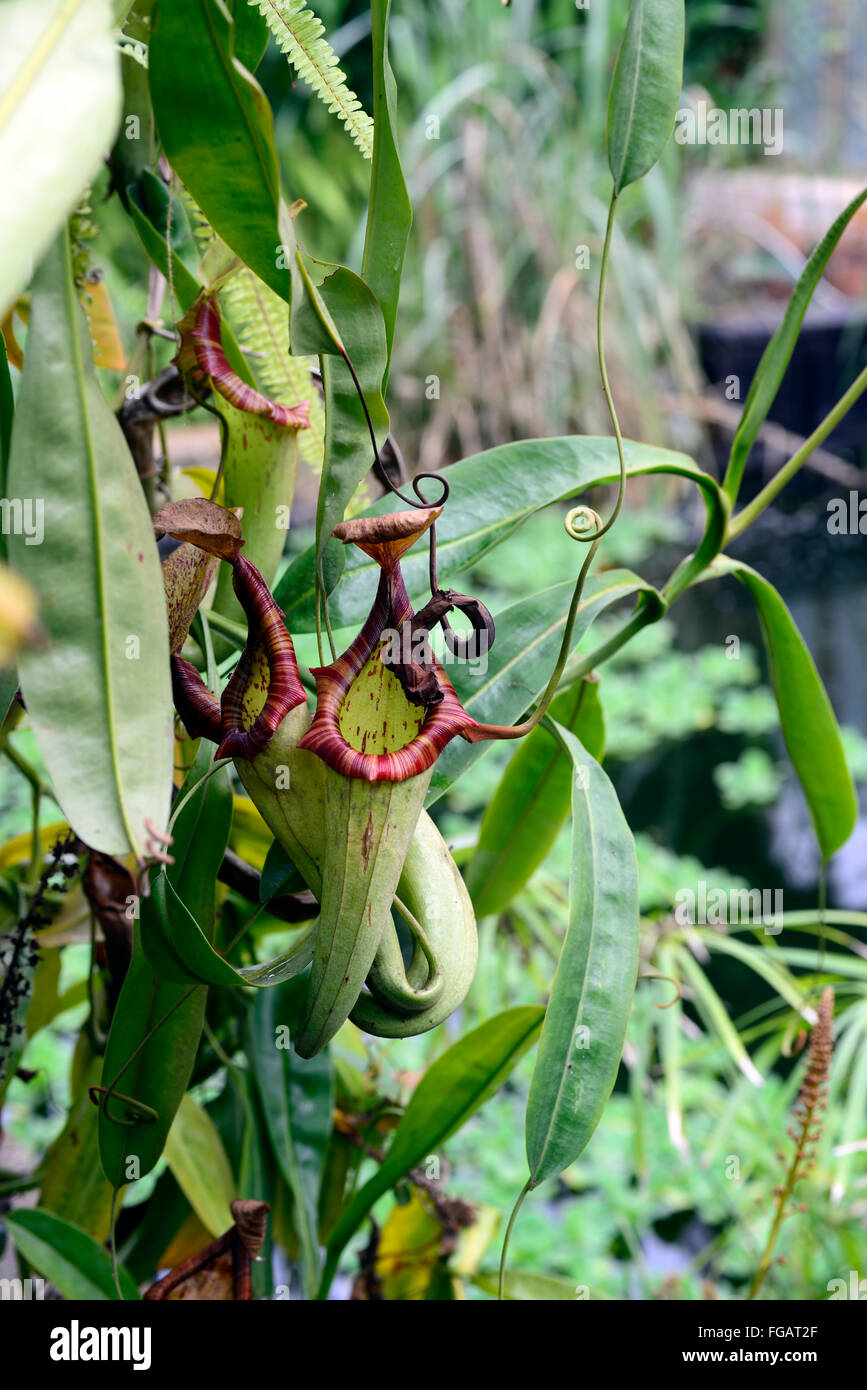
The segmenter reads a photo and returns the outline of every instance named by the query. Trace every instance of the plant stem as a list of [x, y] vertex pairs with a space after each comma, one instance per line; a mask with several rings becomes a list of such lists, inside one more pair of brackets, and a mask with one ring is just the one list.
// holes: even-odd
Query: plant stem
[[618, 192], [613, 191], [610, 201], [603, 246], [597, 304], [597, 358], [602, 387], [616, 441], [620, 472], [618, 494], [611, 516], [596, 536], [597, 540], [613, 526], [619, 515], [625, 495], [626, 475], [626, 466], [621, 432], [608, 377], [604, 348], [604, 308], [611, 243]]
[[772, 501], [803, 465], [815, 449], [819, 447], [867, 388], [867, 367], [865, 367], [853, 383], [804, 443], [779, 471], [741, 511], [731, 520], [727, 529], [724, 546], [743, 533]]
[[247, 631], [241, 624], [217, 612], [213, 608], [207, 611], [207, 620], [211, 627], [222, 634], [236, 641], [242, 648], [245, 644], [247, 639]]
[[511, 1213], [504, 1237], [499, 1269], [498, 1290], [498, 1301], [505, 1301], [505, 1279], [508, 1250], [515, 1221], [523, 1203], [532, 1186], [532, 1178], [528, 1178], [517, 1199]]

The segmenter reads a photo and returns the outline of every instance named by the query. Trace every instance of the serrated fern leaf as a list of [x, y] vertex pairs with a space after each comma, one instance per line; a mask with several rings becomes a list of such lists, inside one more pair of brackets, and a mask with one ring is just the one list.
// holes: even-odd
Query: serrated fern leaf
[[324, 24], [307, 6], [307, 0], [248, 0], [265, 19], [280, 48], [302, 79], [308, 83], [330, 112], [338, 115], [356, 145], [367, 158], [371, 158], [373, 150], [373, 120], [364, 110], [358, 96], [348, 88], [337, 57], [324, 35]]
[[321, 467], [324, 449], [325, 422], [323, 400], [309, 373], [316, 359], [291, 356], [287, 307], [284, 301], [246, 267], [232, 276], [223, 289], [223, 296], [240, 343], [247, 352], [257, 378], [266, 394], [275, 401], [290, 407], [306, 399], [310, 406], [310, 426], [297, 432], [300, 456], [315, 470]]

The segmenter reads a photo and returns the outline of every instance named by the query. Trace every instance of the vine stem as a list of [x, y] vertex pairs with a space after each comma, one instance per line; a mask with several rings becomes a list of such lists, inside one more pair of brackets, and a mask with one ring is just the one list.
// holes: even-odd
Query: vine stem
[[760, 491], [729, 523], [723, 544], [723, 548], [744, 532], [776, 497], [812, 454], [823, 442], [867, 388], [867, 367], [865, 367], [849, 388], [791, 458]]
[[622, 436], [608, 376], [604, 346], [604, 307], [612, 236], [618, 195], [615, 189], [612, 194], [609, 206], [602, 255], [597, 303], [596, 335], [597, 339], [597, 358], [602, 388], [612, 425], [616, 442], [620, 472], [617, 498], [611, 515], [596, 537], [597, 541], [612, 528], [618, 517], [625, 497], [626, 477], [626, 467]]
[[519, 1194], [511, 1213], [504, 1237], [499, 1269], [498, 1290], [498, 1301], [505, 1301], [505, 1280], [508, 1251], [512, 1233], [516, 1219], [525, 1199], [532, 1187], [532, 1176], [527, 1181]]
[[221, 634], [235, 640], [242, 648], [246, 643], [248, 634], [246, 629], [239, 623], [211, 609], [207, 614], [208, 621], [211, 627]]
[[582, 566], [572, 595], [558, 657], [546, 687], [535, 710], [526, 721], [513, 726], [485, 724], [481, 726], [486, 738], [494, 734], [501, 739], [516, 739], [528, 735], [543, 719], [558, 688], [569, 654], [575, 625], [586, 576], [599, 544], [600, 532], [595, 536]]

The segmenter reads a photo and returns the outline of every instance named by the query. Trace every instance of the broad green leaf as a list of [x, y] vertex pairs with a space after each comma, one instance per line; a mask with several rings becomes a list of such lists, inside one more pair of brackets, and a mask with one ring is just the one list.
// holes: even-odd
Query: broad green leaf
[[[21, 1209], [5, 1214], [3, 1219], [19, 1250], [38, 1272], [56, 1286], [65, 1299], [91, 1301], [118, 1300], [117, 1288], [114, 1282], [110, 1255], [86, 1232], [50, 1212], [37, 1209]], [[135, 1301], [140, 1298], [137, 1286], [126, 1269], [121, 1264], [118, 1269], [119, 1280], [124, 1300]]]
[[618, 56], [610, 90], [608, 106], [608, 162], [614, 181], [615, 194], [644, 175], [658, 161], [672, 133], [681, 90], [684, 40], [684, 0], [632, 0], [626, 31]]
[[756, 603], [768, 654], [770, 676], [780, 714], [783, 738], [806, 797], [823, 858], [827, 859], [849, 839], [857, 818], [857, 798], [836, 719], [819, 673], [783, 599], [770, 583], [749, 566], [728, 557], [718, 557], [711, 568], [711, 574], [733, 574], [749, 589]]
[[415, 1089], [380, 1168], [346, 1206], [328, 1241], [326, 1265], [319, 1297], [325, 1296], [344, 1247], [376, 1201], [425, 1156], [439, 1147], [500, 1087], [538, 1035], [545, 1010], [537, 1007], [522, 1007], [504, 1011], [464, 1036], [431, 1065]]
[[[473, 662], [455, 663], [446, 668], [465, 709], [478, 722], [500, 724], [515, 723], [544, 689], [556, 662], [574, 584], [570, 580], [517, 602], [496, 616], [498, 637], [487, 657], [487, 671], [477, 674]], [[648, 583], [628, 570], [609, 570], [587, 579], [577, 613], [573, 636], [574, 649], [597, 617], [612, 605], [636, 594], [662, 612], [659, 596]], [[447, 747], [434, 765], [427, 805], [432, 803], [492, 747], [490, 741], [470, 744], [457, 737]]]
[[794, 289], [781, 322], [763, 353], [750, 385], [740, 420], [732, 442], [724, 488], [733, 502], [737, 497], [746, 462], [753, 445], [775, 399], [796, 344], [802, 323], [813, 294], [844, 231], [867, 197], [866, 188], [844, 208], [810, 256]]
[[186, 798], [172, 827], [172, 855], [174, 862], [153, 878], [150, 894], [140, 903], [141, 939], [145, 954], [161, 979], [183, 983], [203, 983], [186, 965], [173, 940], [175, 924], [168, 919], [176, 904], [185, 921], [190, 917], [207, 943], [212, 943], [215, 934], [216, 881], [228, 841], [232, 822], [233, 800], [228, 768], [212, 773], [214, 747], [203, 738], [181, 790], [179, 799]]
[[232, 20], [222, 0], [161, 0], [155, 11], [149, 58], [151, 95], [159, 134], [169, 161], [216, 232], [257, 275], [288, 301], [289, 295], [289, 265], [279, 248], [280, 175], [273, 137], [273, 117], [266, 96], [255, 79], [232, 54]]
[[559, 725], [552, 725], [572, 763], [572, 803], [573, 831], [569, 918], [541, 1033], [526, 1113], [527, 1154], [532, 1186], [563, 1171], [582, 1153], [598, 1124], [617, 1076], [638, 969], [639, 919], [637, 864], [633, 839], [611, 783], [573, 733]]
[[250, 1059], [273, 1152], [294, 1199], [294, 1222], [301, 1248], [305, 1288], [309, 1298], [315, 1294], [320, 1271], [318, 1232], [318, 1205], [321, 1180], [332, 1124], [333, 1096], [333, 1070], [327, 1049], [307, 1061], [298, 1056], [290, 1044], [302, 1001], [295, 981], [277, 988], [258, 992], [250, 1018]]
[[391, 0], [372, 0], [371, 15], [373, 46], [374, 97], [374, 122], [375, 132], [368, 213], [362, 264], [362, 275], [382, 307], [387, 345], [387, 363], [382, 388], [385, 392], [394, 335], [402, 268], [412, 221], [412, 209], [405, 183], [397, 145], [396, 118], [397, 93], [388, 55], [388, 29]]
[[[142, 950], [139, 923], [134, 924], [132, 959], [115, 1010], [103, 1064], [102, 1087], [114, 1087], [108, 1106], [111, 1121], [101, 1107], [99, 1119], [99, 1154], [106, 1177], [115, 1187], [148, 1174], [161, 1156], [169, 1128], [188, 1085], [203, 1026], [207, 987], [177, 983], [159, 976]], [[148, 1111], [131, 1110], [123, 1098], [129, 1096]]]
[[148, 820], [159, 830], [166, 825], [172, 778], [173, 729], [167, 620], [159, 560], [141, 484], [123, 435], [96, 379], [87, 324], [72, 282], [68, 238], [64, 232], [47, 254], [35, 278], [27, 352], [16, 414], [8, 485], [12, 497], [44, 500], [44, 540], [35, 545], [23, 534], [9, 536], [9, 561], [35, 587], [47, 644], [19, 655], [19, 675], [26, 704], [59, 804], [76, 833], [91, 847], [110, 854], [147, 854]]
[[[451, 495], [437, 526], [438, 577], [445, 583], [513, 535], [530, 516], [551, 503], [575, 497], [590, 488], [616, 482], [619, 472], [615, 441], [611, 438], [572, 436], [514, 442], [490, 449], [454, 464], [447, 470]], [[715, 480], [684, 454], [628, 441], [625, 450], [628, 476], [659, 474], [680, 476], [700, 486], [709, 512], [709, 529], [721, 542], [727, 519], [725, 499]], [[369, 612], [378, 580], [377, 566], [355, 546], [347, 548], [344, 574], [328, 601], [334, 627], [360, 626]], [[275, 596], [293, 633], [315, 630], [315, 547], [311, 547], [294, 561], [276, 587]], [[428, 560], [425, 547], [418, 547], [402, 559], [401, 568], [411, 599], [428, 593]], [[378, 515], [393, 510], [393, 499], [387, 498], [361, 514]], [[581, 547], [576, 545], [576, 573], [581, 561]], [[552, 528], [561, 525], [560, 517], [551, 515]]]
[[[106, 1180], [99, 1162], [98, 1143], [98, 1112], [90, 1100], [89, 1087], [99, 1083], [102, 1064], [102, 1057], [91, 1055], [84, 1068], [63, 1129], [47, 1153], [41, 1169], [40, 1207], [78, 1226], [99, 1242], [104, 1242], [109, 1235], [112, 1188]], [[60, 956], [60, 951], [53, 951], [52, 956]]]
[[[509, 763], [483, 819], [476, 849], [465, 876], [477, 916], [482, 917], [504, 911], [550, 852], [569, 813], [573, 778], [571, 761], [552, 733], [542, 724], [521, 742]], [[574, 733], [594, 759], [601, 760], [604, 746], [604, 720], [596, 681], [584, 680], [557, 695], [549, 708], [550, 717]]]
[[[190, 984], [190, 973], [173, 949], [169, 935], [161, 930], [161, 890], [168, 884], [186, 913], [196, 912], [195, 927], [209, 949], [215, 926], [216, 874], [223, 857], [232, 817], [232, 796], [226, 769], [201, 780], [212, 764], [213, 748], [203, 740], [181, 793], [197, 788], [178, 813], [172, 829], [174, 862], [152, 880], [150, 895], [139, 903], [141, 919], [135, 924], [132, 961], [114, 1014], [104, 1061], [102, 1084], [108, 1088], [117, 1075], [117, 1090], [157, 1112], [157, 1121], [137, 1120], [133, 1125], [115, 1124], [100, 1110], [100, 1154], [107, 1177], [118, 1186], [129, 1176], [128, 1159], [135, 1154], [139, 1161], [136, 1176], [144, 1176], [158, 1160], [174, 1116], [189, 1080], [202, 1031], [207, 990], [199, 983]], [[108, 1107], [113, 1116], [124, 1118], [125, 1102], [112, 1098]], [[147, 1042], [146, 1034], [169, 1015]]]
[[113, 139], [121, 112], [120, 60], [111, 35], [111, 10], [107, 0], [6, 0], [0, 8], [0, 170], [5, 211], [0, 232], [0, 318], [27, 282], [33, 264], [41, 257], [99, 169]]
[[169, 1168], [197, 1216], [215, 1238], [223, 1234], [234, 1224], [230, 1207], [237, 1194], [235, 1182], [225, 1150], [213, 1120], [190, 1094], [184, 1094], [166, 1140], [165, 1153]]

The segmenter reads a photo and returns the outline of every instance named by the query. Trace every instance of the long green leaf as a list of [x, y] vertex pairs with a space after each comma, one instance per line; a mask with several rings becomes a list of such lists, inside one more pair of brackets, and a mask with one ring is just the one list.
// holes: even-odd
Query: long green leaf
[[532, 1186], [562, 1171], [581, 1154], [597, 1126], [616, 1079], [637, 976], [639, 929], [638, 878], [633, 838], [609, 779], [572, 732], [559, 725], [551, 724], [571, 760], [573, 832], [569, 918], [542, 1030], [528, 1101], [526, 1119], [527, 1154]]
[[780, 715], [783, 738], [806, 797], [823, 857], [827, 859], [847, 841], [854, 828], [858, 811], [857, 797], [833, 710], [814, 662], [783, 599], [770, 583], [747, 565], [726, 557], [718, 557], [710, 572], [733, 574], [749, 589], [756, 603], [768, 654], [770, 675]]
[[230, 1206], [237, 1194], [235, 1183], [230, 1164], [215, 1124], [209, 1115], [189, 1094], [184, 1094], [166, 1140], [165, 1151], [168, 1166], [190, 1204], [204, 1226], [215, 1238], [223, 1234], [234, 1224]]
[[847, 226], [867, 198], [866, 188], [844, 208], [810, 256], [794, 289], [781, 322], [763, 353], [750, 385], [740, 420], [733, 439], [723, 488], [733, 502], [737, 498], [746, 462], [753, 445], [775, 399], [796, 344], [802, 323], [813, 294], [823, 275], [831, 256]]
[[[475, 563], [516, 532], [527, 518], [551, 503], [580, 495], [587, 489], [616, 481], [619, 473], [616, 446], [612, 438], [573, 436], [515, 442], [490, 449], [449, 467], [450, 500], [436, 526], [439, 578], [446, 581]], [[727, 519], [726, 502], [715, 480], [684, 454], [627, 441], [625, 449], [628, 476], [635, 477], [656, 474], [679, 476], [696, 484], [702, 491], [709, 512], [709, 528], [722, 539]], [[367, 615], [377, 585], [376, 565], [353, 546], [347, 553], [344, 574], [328, 600], [334, 626], [358, 626]], [[315, 547], [299, 555], [278, 584], [274, 594], [293, 633], [315, 629]], [[422, 546], [402, 560], [402, 570], [411, 598], [427, 593], [428, 562]], [[364, 515], [377, 515], [394, 509], [390, 498], [365, 510]], [[559, 518], [552, 517], [552, 527], [560, 524]]]
[[161, 0], [155, 12], [149, 55], [150, 87], [157, 127], [169, 161], [217, 233], [258, 275], [288, 302], [289, 296], [289, 265], [280, 254], [280, 175], [273, 137], [273, 118], [266, 96], [256, 80], [233, 55], [233, 29], [230, 15], [221, 0]]
[[616, 194], [646, 173], [659, 159], [672, 133], [681, 89], [684, 39], [684, 0], [632, 0], [626, 31], [618, 56], [608, 101], [608, 158]]
[[[487, 669], [482, 675], [474, 670], [472, 663], [457, 663], [447, 668], [465, 710], [481, 723], [507, 724], [517, 721], [543, 690], [549, 678], [559, 650], [573, 585], [569, 580], [514, 604], [497, 615], [498, 640], [487, 656]], [[609, 570], [588, 579], [578, 608], [572, 642], [576, 646], [597, 617], [614, 604], [637, 593], [662, 613], [658, 594], [649, 584], [628, 570]], [[470, 744], [459, 738], [449, 744], [434, 766], [427, 804], [431, 804], [472, 767], [493, 746], [489, 741]]]
[[184, 921], [191, 918], [208, 944], [214, 940], [216, 907], [216, 880], [229, 838], [233, 809], [232, 791], [227, 768], [212, 773], [214, 746], [203, 739], [179, 795], [185, 800], [173, 826], [172, 856], [174, 861], [152, 881], [150, 894], [140, 903], [142, 948], [161, 979], [182, 983], [203, 982], [185, 964], [174, 943], [172, 929], [175, 924], [166, 920], [176, 903], [184, 910]]
[[19, 673], [28, 711], [59, 802], [70, 824], [89, 846], [111, 854], [147, 855], [147, 819], [159, 830], [167, 821], [172, 775], [173, 729], [166, 612], [159, 561], [144, 495], [127, 444], [95, 378], [89, 330], [73, 285], [66, 232], [48, 252], [35, 278], [27, 351], [14, 429], [8, 485], [12, 498], [44, 500], [44, 540], [33, 545], [23, 533], [9, 536], [9, 560], [35, 587], [49, 641], [19, 657]]
[[99, 168], [113, 138], [121, 113], [120, 60], [111, 38], [111, 12], [108, 0], [7, 0], [0, 8], [0, 176], [3, 188], [4, 214], [0, 231], [0, 318], [26, 283], [33, 263], [40, 259]]
[[[19, 1250], [36, 1270], [57, 1287], [65, 1299], [93, 1301], [118, 1300], [119, 1296], [113, 1278], [111, 1257], [90, 1235], [71, 1223], [49, 1212], [36, 1209], [23, 1209], [5, 1214], [4, 1220]], [[118, 1272], [124, 1300], [137, 1301], [140, 1297], [137, 1286], [127, 1270], [121, 1265]]]
[[537, 1007], [521, 1007], [502, 1012], [464, 1036], [432, 1064], [414, 1091], [384, 1160], [377, 1172], [359, 1191], [344, 1210], [329, 1239], [320, 1297], [327, 1291], [344, 1247], [376, 1201], [420, 1160], [443, 1143], [500, 1087], [538, 1035], [545, 1011]]
[[[135, 1176], [142, 1177], [156, 1164], [189, 1080], [202, 1030], [207, 989], [197, 983], [190, 991], [190, 973], [173, 950], [168, 933], [162, 931], [160, 890], [168, 886], [189, 915], [195, 914], [196, 929], [210, 950], [215, 926], [216, 876], [227, 843], [232, 813], [232, 795], [226, 769], [204, 778], [212, 763], [213, 748], [203, 740], [181, 793], [197, 788], [178, 812], [173, 828], [173, 863], [154, 879], [150, 895], [140, 903], [141, 920], [135, 924], [132, 960], [116, 1007], [105, 1055], [102, 1084], [108, 1088], [117, 1077], [117, 1091], [158, 1112], [155, 1122], [142, 1118], [131, 1125], [116, 1124], [101, 1109], [99, 1120], [100, 1157], [107, 1177], [116, 1186], [130, 1177], [129, 1157], [137, 1157]], [[113, 1098], [108, 1104], [111, 1115], [124, 1117], [124, 1102]], [[146, 1043], [146, 1035], [168, 1014], [168, 1018]]]
[[[102, 1085], [108, 1089], [117, 1080], [108, 1109], [121, 1123], [110, 1120], [101, 1108], [99, 1120], [99, 1143], [101, 1164], [108, 1180], [117, 1187], [146, 1175], [161, 1157], [168, 1132], [188, 1085], [203, 1026], [207, 988], [176, 983], [158, 975], [143, 952], [138, 923], [134, 927], [132, 958], [114, 1014], [103, 1066]], [[130, 1097], [155, 1112], [156, 1118], [146, 1118], [146, 1112], [135, 1112], [133, 1123], [124, 1123], [128, 1105], [117, 1095]]]
[[[548, 855], [568, 815], [571, 803], [572, 763], [554, 736], [542, 725], [522, 741], [508, 765], [483, 818], [477, 846], [465, 877], [478, 917], [502, 913]], [[596, 681], [584, 680], [557, 696], [550, 706], [550, 717], [573, 732], [596, 761], [601, 760], [604, 744], [604, 721]]]
[[276, 988], [260, 991], [254, 1001], [250, 1024], [250, 1059], [273, 1151], [294, 1200], [294, 1219], [301, 1249], [305, 1288], [309, 1298], [315, 1294], [320, 1272], [318, 1229], [318, 1199], [327, 1148], [332, 1129], [333, 1071], [328, 1049], [305, 1061], [289, 1045], [303, 999], [294, 982]]
[[387, 349], [386, 369], [382, 387], [385, 391], [394, 335], [402, 268], [412, 221], [412, 209], [403, 174], [397, 144], [396, 121], [396, 87], [388, 56], [388, 29], [391, 0], [372, 0], [371, 10], [374, 83], [374, 124], [375, 132], [368, 213], [362, 264], [362, 275], [376, 297], [382, 309], [385, 326]]

